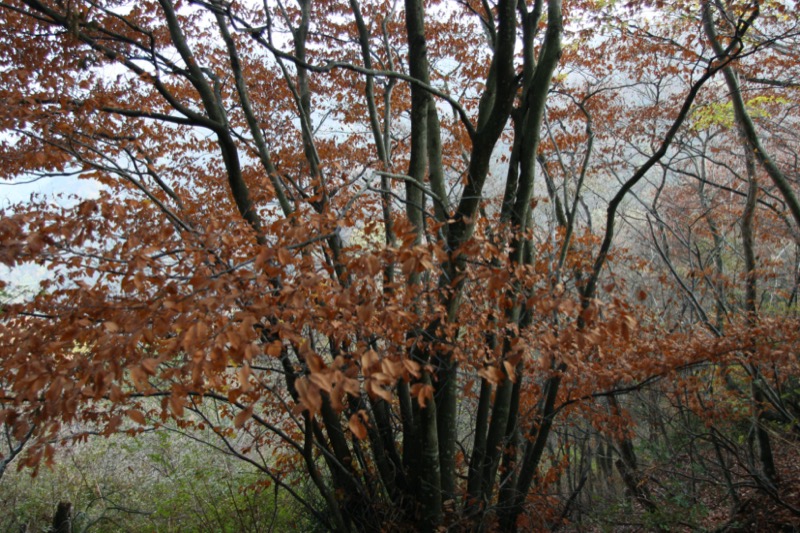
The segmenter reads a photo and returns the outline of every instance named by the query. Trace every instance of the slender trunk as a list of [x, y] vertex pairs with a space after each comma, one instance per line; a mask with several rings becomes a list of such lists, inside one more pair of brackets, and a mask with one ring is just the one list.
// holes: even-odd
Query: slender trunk
[[72, 533], [73, 529], [72, 524], [73, 520], [72, 511], [72, 504], [69, 502], [59, 502], [53, 519], [51, 530], [54, 533]]
[[[758, 323], [756, 259], [754, 247], [754, 230], [753, 226], [758, 190], [758, 185], [755, 175], [755, 159], [760, 162], [784, 197], [796, 221], [800, 226], [800, 206], [785, 178], [763, 149], [745, 105], [737, 75], [732, 66], [728, 65], [722, 69], [733, 107], [734, 115], [741, 140], [745, 148], [745, 155], [749, 185], [747, 200], [741, 226], [745, 261], [745, 308], [749, 327], [754, 328]], [[763, 424], [763, 415], [765, 407], [765, 399], [759, 385], [760, 373], [758, 365], [750, 364], [752, 382], [751, 386], [754, 406], [754, 428], [759, 447], [759, 457], [764, 476], [769, 484], [774, 485], [776, 481], [776, 473], [769, 436]], [[710, 6], [706, 4], [704, 8], [704, 25], [707, 36], [714, 50], [719, 56], [723, 51], [722, 45], [718, 40]], [[753, 345], [751, 354], [756, 352]]]
[[[615, 464], [632, 498], [650, 513], [657, 511], [657, 507], [651, 496], [646, 484], [639, 471], [638, 464], [632, 439], [627, 435], [623, 434], [618, 440], [620, 459], [617, 460]], [[611, 396], [608, 401], [613, 415], [617, 417], [621, 416], [621, 410], [618, 402], [616, 398]]]

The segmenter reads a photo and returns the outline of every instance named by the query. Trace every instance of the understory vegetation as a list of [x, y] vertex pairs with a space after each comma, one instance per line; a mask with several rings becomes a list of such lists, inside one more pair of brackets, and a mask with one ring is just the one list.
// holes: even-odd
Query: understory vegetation
[[[57, 449], [52, 466], [43, 466], [34, 478], [28, 470], [6, 472], [0, 483], [0, 505], [4, 510], [0, 519], [0, 530], [11, 532], [23, 531], [36, 532], [47, 531], [53, 524], [54, 515], [59, 502], [71, 503], [72, 533], [95, 532], [221, 532], [314, 531], [314, 525], [293, 500], [275, 491], [251, 467], [181, 435], [163, 429], [133, 436], [117, 435], [106, 439], [95, 437], [80, 443]], [[309, 491], [308, 483], [297, 478], [298, 491]]]
[[[534, 493], [532, 504], [538, 515], [525, 529], [563, 531], [795, 531], [800, 529], [800, 441], [797, 430], [772, 413], [774, 421], [767, 423], [774, 447], [776, 470], [780, 472], [779, 485], [771, 485], [759, 470], [750, 409], [746, 399], [731, 393], [747, 382], [740, 376], [712, 380], [724, 390], [716, 395], [712, 386], [701, 392], [687, 395], [686, 389], [662, 382], [625, 396], [623, 401], [603, 402], [594, 407], [607, 413], [602, 424], [589, 420], [556, 427], [547, 448], [546, 470]], [[53, 464], [41, 467], [33, 478], [28, 469], [9, 469], [0, 482], [0, 504], [6, 511], [0, 519], [0, 531], [49, 531], [59, 502], [71, 503], [71, 532], [238, 532], [323, 531], [323, 524], [289, 494], [264, 479], [258, 469], [201, 440], [213, 437], [209, 431], [189, 439], [181, 430], [162, 427], [105, 438], [94, 435], [56, 450]], [[321, 505], [308, 478], [300, 473], [287, 481], [290, 487], [317, 506]], [[683, 379], [699, 378], [707, 369], [685, 374]], [[786, 397], [800, 398], [800, 390], [789, 391]], [[610, 409], [617, 409], [618, 416], [610, 416]]]

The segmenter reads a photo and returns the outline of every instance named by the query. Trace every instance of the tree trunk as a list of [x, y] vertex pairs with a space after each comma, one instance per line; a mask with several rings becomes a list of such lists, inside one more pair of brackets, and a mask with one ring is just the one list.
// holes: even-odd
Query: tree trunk
[[55, 533], [72, 533], [72, 504], [69, 502], [59, 502], [53, 519], [51, 530]]

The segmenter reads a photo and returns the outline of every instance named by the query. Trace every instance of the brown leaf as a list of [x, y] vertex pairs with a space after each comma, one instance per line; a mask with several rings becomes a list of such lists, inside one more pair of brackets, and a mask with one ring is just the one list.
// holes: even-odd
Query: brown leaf
[[367, 429], [362, 420], [362, 416], [367, 416], [363, 410], [359, 410], [359, 411], [353, 414], [350, 418], [348, 426], [349, 428], [357, 439], [362, 440], [366, 438], [367, 434]]
[[144, 371], [151, 376], [156, 374], [156, 370], [159, 363], [158, 359], [153, 358], [149, 358], [141, 361], [141, 366]]
[[372, 397], [379, 397], [388, 402], [391, 402], [392, 399], [392, 395], [390, 391], [383, 387], [380, 383], [374, 380], [370, 379], [366, 381], [365, 386], [367, 393]]
[[404, 367], [402, 363], [399, 361], [392, 360], [385, 357], [381, 362], [381, 368], [384, 373], [389, 376], [392, 380], [396, 380], [402, 376]]
[[129, 371], [135, 388], [140, 391], [148, 390], [149, 386], [146, 372], [139, 367], [131, 367]]
[[281, 340], [276, 340], [267, 345], [266, 351], [268, 356], [274, 357], [278, 357], [281, 355], [283, 346]]
[[421, 408], [425, 408], [427, 404], [427, 401], [432, 399], [434, 390], [432, 386], [428, 384], [418, 383], [412, 385], [410, 392], [414, 396], [415, 396]]
[[414, 377], [419, 378], [421, 374], [420, 371], [420, 365], [415, 361], [408, 359], [403, 359], [402, 363], [408, 373]]
[[135, 422], [140, 425], [146, 425], [146, 419], [144, 415], [141, 411], [133, 409], [129, 409], [126, 414], [129, 418]]
[[170, 409], [175, 416], [179, 418], [184, 416], [184, 398], [173, 394], [169, 397], [169, 405]]
[[368, 255], [365, 259], [368, 275], [374, 276], [381, 272], [381, 263], [380, 258], [375, 255]]
[[350, 395], [354, 397], [358, 396], [360, 392], [360, 385], [358, 380], [348, 377], [344, 377], [343, 382], [343, 387], [345, 392]]
[[242, 427], [245, 423], [252, 415], [253, 411], [253, 407], [251, 406], [241, 411], [234, 417], [234, 425], [237, 429]]
[[299, 399], [302, 406], [308, 410], [311, 417], [313, 417], [320, 411], [322, 404], [322, 398], [318, 387], [315, 385], [309, 382], [307, 378], [300, 378], [295, 383], [295, 387], [298, 393]]
[[249, 365], [242, 365], [237, 371], [237, 377], [240, 384], [241, 391], [246, 391], [250, 390], [251, 386], [249, 380], [251, 374], [251, 370]]
[[277, 258], [278, 262], [282, 265], [287, 265], [292, 262], [292, 252], [285, 248], [279, 248], [277, 252]]
[[508, 361], [503, 361], [504, 368], [509, 378], [512, 382], [516, 382], [515, 366], [512, 362]]
[[374, 365], [379, 365], [380, 361], [378, 355], [375, 351], [371, 349], [362, 354], [361, 359], [362, 372], [366, 374], [364, 375], [369, 375]]
[[501, 383], [505, 379], [505, 375], [503, 373], [498, 367], [494, 366], [487, 366], [478, 371], [478, 375], [495, 385]]
[[313, 383], [317, 385], [321, 389], [328, 393], [332, 392], [333, 386], [331, 378], [331, 374], [327, 373], [314, 373], [309, 375], [309, 380]]

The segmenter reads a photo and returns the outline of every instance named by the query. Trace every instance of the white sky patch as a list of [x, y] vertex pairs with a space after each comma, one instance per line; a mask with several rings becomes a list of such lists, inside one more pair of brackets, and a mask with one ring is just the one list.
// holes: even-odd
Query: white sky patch
[[0, 208], [7, 209], [12, 205], [29, 201], [33, 195], [52, 200], [60, 204], [69, 205], [75, 201], [66, 197], [73, 195], [85, 199], [98, 197], [101, 186], [97, 181], [90, 179], [82, 179], [75, 176], [50, 176], [35, 178], [23, 176], [15, 180], [9, 181], [0, 181]]
[[[91, 179], [81, 179], [76, 176], [65, 176], [43, 177], [35, 178], [22, 176], [14, 180], [0, 180], [0, 209], [7, 210], [17, 204], [23, 204], [31, 200], [32, 196], [36, 196], [64, 206], [72, 205], [84, 199], [97, 198], [101, 187], [100, 183]], [[6, 289], [6, 294], [16, 300], [27, 297], [37, 290], [41, 281], [52, 277], [52, 273], [43, 266], [32, 263], [25, 263], [12, 268], [0, 264], [0, 279], [9, 285]]]

